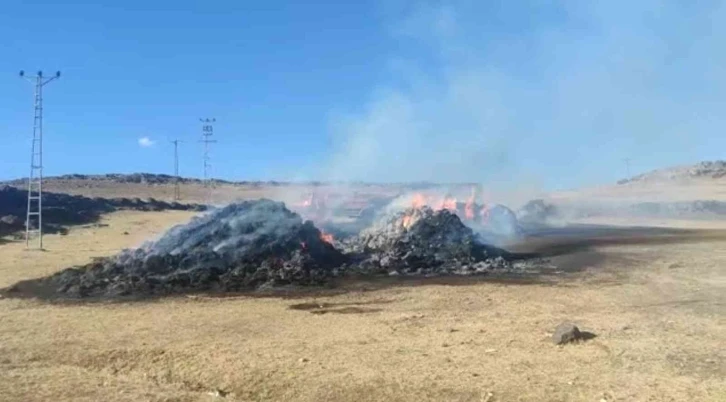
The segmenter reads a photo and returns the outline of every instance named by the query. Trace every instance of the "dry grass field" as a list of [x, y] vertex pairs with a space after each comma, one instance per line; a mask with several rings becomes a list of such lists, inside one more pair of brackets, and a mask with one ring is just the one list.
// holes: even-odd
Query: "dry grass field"
[[[90, 197], [112, 198], [137, 196], [141, 198], [154, 198], [168, 201], [172, 201], [174, 196], [174, 186], [170, 184], [151, 185], [140, 183], [119, 183], [110, 181], [66, 180], [49, 180], [44, 185], [44, 190], [51, 192], [59, 192]], [[242, 199], [255, 199], [265, 197], [279, 198], [288, 194], [302, 194], [306, 189], [293, 186], [267, 187], [258, 187], [250, 185], [242, 185], [218, 184], [213, 187], [211, 194], [212, 203], [225, 203]], [[208, 194], [205, 188], [200, 184], [193, 183], [180, 185], [180, 196], [184, 202], [207, 202]]]
[[[726, 401], [726, 237], [712, 236], [699, 241], [611, 245], [577, 252], [556, 261], [567, 273], [527, 282], [484, 279], [385, 281], [345, 284], [334, 290], [273, 297], [234, 296], [230, 297], [181, 296], [141, 301], [54, 304], [32, 299], [0, 299], [0, 401], [21, 401], [511, 401]], [[47, 252], [25, 252], [23, 243], [0, 244], [0, 287], [48, 273], [135, 245], [192, 216], [185, 212], [118, 212], [104, 217], [104, 225], [74, 228], [67, 236], [47, 236]], [[578, 344], [554, 346], [548, 334], [562, 320], [571, 320], [598, 337]]]
[[670, 202], [700, 200], [726, 200], [726, 178], [716, 179], [690, 179], [681, 181], [665, 182], [648, 182], [644, 183], [638, 182], [619, 185], [608, 185], [553, 193], [547, 197], [559, 202], [596, 200], [605, 202], [612, 201], [621, 202], [625, 201], [634, 202], [644, 201], [659, 202]]
[[[400, 190], [394, 186], [380, 186], [372, 185], [364, 187], [348, 187], [337, 185], [322, 185], [315, 188], [305, 185], [292, 184], [276, 186], [245, 184], [247, 185], [214, 184], [209, 192], [200, 183], [188, 183], [180, 185], [180, 194], [182, 202], [222, 204], [240, 200], [250, 199], [269, 198], [289, 202], [301, 202], [308, 193], [315, 189], [318, 193], [337, 192], [355, 192], [365, 195], [372, 195], [385, 196], [398, 194]], [[48, 180], [44, 185], [44, 190], [51, 192], [58, 192], [89, 197], [115, 198], [122, 197], [156, 198], [161, 200], [172, 201], [174, 196], [174, 184], [166, 184], [120, 183], [110, 181], [100, 180], [96, 181], [84, 180]], [[22, 184], [18, 187], [24, 188]]]

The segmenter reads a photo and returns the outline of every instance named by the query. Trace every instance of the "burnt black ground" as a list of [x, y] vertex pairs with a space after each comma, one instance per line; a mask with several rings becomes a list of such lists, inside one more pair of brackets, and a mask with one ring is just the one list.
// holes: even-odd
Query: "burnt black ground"
[[[148, 211], [175, 210], [183, 210], [202, 211], [206, 209], [204, 205], [192, 204], [170, 203], [153, 199], [148, 200], [121, 198], [112, 199], [94, 198], [58, 193], [43, 192], [43, 230], [47, 233], [66, 233], [69, 226], [86, 224], [98, 221], [102, 214], [124, 209]], [[27, 205], [27, 191], [10, 186], [0, 186], [0, 237], [24, 231]]]

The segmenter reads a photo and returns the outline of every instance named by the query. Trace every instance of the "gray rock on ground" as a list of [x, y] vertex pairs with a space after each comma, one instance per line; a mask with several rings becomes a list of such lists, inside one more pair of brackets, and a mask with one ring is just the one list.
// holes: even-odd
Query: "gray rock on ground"
[[563, 322], [556, 327], [552, 339], [553, 343], [560, 345], [570, 343], [578, 340], [583, 339], [583, 335], [579, 328], [573, 324], [569, 322]]

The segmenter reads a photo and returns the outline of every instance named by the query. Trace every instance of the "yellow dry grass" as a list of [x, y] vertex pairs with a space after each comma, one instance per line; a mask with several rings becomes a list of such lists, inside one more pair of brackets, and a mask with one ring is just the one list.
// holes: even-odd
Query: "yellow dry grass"
[[[396, 195], [400, 190], [393, 186], [381, 186], [377, 185], [361, 186], [321, 185], [316, 187], [302, 184], [291, 184], [275, 186], [264, 184], [257, 185], [251, 184], [215, 184], [209, 189], [198, 183], [180, 184], [180, 196], [182, 202], [222, 204], [240, 200], [266, 198], [289, 202], [301, 202], [309, 193], [314, 191], [318, 193], [341, 192], [362, 195]], [[174, 184], [168, 184], [119, 183], [101, 180], [96, 181], [88, 180], [49, 180], [44, 185], [44, 190], [51, 192], [58, 192], [89, 197], [100, 197], [105, 198], [128, 197], [153, 198], [170, 201], [174, 198]]]
[[637, 182], [620, 185], [607, 185], [557, 192], [547, 195], [552, 200], [562, 202], [574, 201], [623, 202], [641, 202], [645, 201], [656, 202], [672, 202], [702, 200], [726, 200], [726, 178], [715, 179], [705, 178], [703, 179], [687, 179], [678, 181], [662, 182]]
[[[697, 243], [616, 246], [576, 255], [569, 261], [585, 268], [551, 283], [521, 284], [480, 280], [416, 283], [349, 285], [347, 292], [310, 294], [294, 298], [229, 297], [173, 297], [156, 300], [117, 303], [51, 304], [35, 300], [0, 299], [0, 401], [17, 401], [527, 401], [726, 401], [726, 240]], [[19, 243], [0, 244], [0, 287], [44, 274], [134, 245], [191, 216], [181, 212], [119, 212], [104, 217], [107, 227], [74, 228], [67, 236], [47, 236], [47, 252], [26, 252]], [[599, 336], [587, 342], [562, 347], [551, 345], [547, 333], [566, 318]], [[320, 307], [306, 309], [311, 302]]]
[[[44, 186], [44, 190], [51, 192], [58, 192], [89, 197], [116, 198], [129, 197], [152, 198], [171, 201], [174, 197], [174, 184], [151, 185], [142, 183], [118, 183], [109, 181], [69, 180], [58, 181], [50, 179]], [[308, 189], [303, 186], [282, 186], [278, 187], [264, 186], [220, 184], [214, 185], [210, 191], [200, 184], [194, 183], [180, 184], [180, 196], [183, 202], [195, 202], [204, 203], [209, 202], [211, 193], [211, 203], [224, 203], [244, 199], [256, 199], [264, 197], [280, 198], [281, 195], [292, 194], [302, 194]]]

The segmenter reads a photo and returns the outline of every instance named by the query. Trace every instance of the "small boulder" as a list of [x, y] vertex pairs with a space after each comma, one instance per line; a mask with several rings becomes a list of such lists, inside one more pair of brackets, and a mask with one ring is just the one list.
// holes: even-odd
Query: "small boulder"
[[569, 322], [563, 322], [557, 326], [552, 336], [552, 340], [555, 344], [559, 345], [566, 344], [584, 338], [578, 327], [573, 324]]

